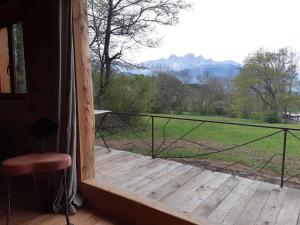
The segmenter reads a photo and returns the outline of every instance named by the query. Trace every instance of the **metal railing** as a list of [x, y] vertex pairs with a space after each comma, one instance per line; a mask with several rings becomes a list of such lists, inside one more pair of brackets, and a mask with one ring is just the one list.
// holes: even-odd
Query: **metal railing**
[[[199, 159], [242, 148], [243, 147], [269, 138], [278, 134], [283, 133], [283, 139], [281, 152], [272, 154], [260, 168], [254, 169], [258, 172], [260, 172], [276, 158], [281, 157], [280, 174], [280, 186], [284, 187], [284, 182], [289, 181], [294, 178], [300, 176], [300, 173], [295, 174], [285, 179], [286, 158], [287, 152], [287, 138], [289, 134], [291, 135], [299, 141], [300, 139], [295, 133], [300, 131], [300, 129], [276, 126], [270, 126], [255, 124], [240, 123], [220, 121], [198, 119], [182, 117], [163, 116], [159, 115], [143, 114], [119, 113], [111, 113], [111, 119], [103, 122], [103, 126], [95, 132], [108, 133], [102, 137], [107, 138], [111, 135], [109, 131], [116, 129], [125, 129], [126, 134], [133, 134], [135, 139], [144, 145], [146, 149], [142, 154], [150, 156], [153, 158], [162, 158], [166, 159], [170, 158], [175, 159], [181, 159], [194, 158]], [[201, 143], [194, 139], [188, 139], [187, 136], [203, 126], [205, 124], [214, 124], [234, 126], [238, 126], [267, 129], [272, 130], [272, 132], [232, 146], [220, 148]], [[188, 142], [194, 145], [211, 150], [208, 152], [198, 153], [191, 155], [163, 155], [163, 153], [180, 141]], [[195, 124], [181, 135], [167, 144], [166, 130], [171, 121], [188, 121]], [[132, 122], [132, 118], [143, 118], [143, 124], [140, 128], [136, 128], [135, 123], [137, 122]], [[156, 130], [158, 129], [162, 130], [162, 139], [156, 144]], [[156, 120], [160, 120], [164, 119], [165, 121], [160, 128], [156, 128]], [[224, 167], [227, 168], [241, 163], [239, 160]], [[140, 134], [147, 131], [151, 134], [144, 136]], [[130, 144], [134, 144], [132, 141]]]

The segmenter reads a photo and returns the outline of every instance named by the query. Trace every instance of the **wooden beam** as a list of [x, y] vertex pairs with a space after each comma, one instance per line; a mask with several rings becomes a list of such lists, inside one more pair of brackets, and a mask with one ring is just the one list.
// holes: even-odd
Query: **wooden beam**
[[156, 224], [171, 225], [212, 225], [215, 223], [209, 222], [205, 219], [195, 221], [190, 219], [188, 216], [176, 211], [170, 209], [157, 202], [123, 191], [115, 187], [101, 183], [94, 179], [89, 179], [84, 181], [80, 185], [80, 191], [84, 193], [84, 195], [88, 202], [101, 212], [107, 214], [108, 216], [122, 220], [125, 224], [138, 225], [152, 225]]
[[93, 110], [94, 110], [93, 99], [93, 91], [91, 71], [91, 65], [89, 47], [88, 24], [86, 0], [72, 0], [73, 21], [74, 33], [75, 62], [76, 75], [77, 93], [78, 120], [79, 140], [79, 176], [80, 180], [83, 180], [94, 177], [95, 172], [94, 163], [94, 134], [95, 126]]

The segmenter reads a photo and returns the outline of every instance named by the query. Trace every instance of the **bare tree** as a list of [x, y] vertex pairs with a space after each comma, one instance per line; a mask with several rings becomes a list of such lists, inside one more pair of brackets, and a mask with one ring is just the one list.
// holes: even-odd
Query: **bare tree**
[[122, 66], [134, 66], [126, 59], [125, 52], [132, 51], [138, 47], [145, 46], [150, 48], [159, 46], [161, 38], [154, 35], [155, 25], [174, 25], [178, 23], [178, 15], [180, 10], [187, 9], [191, 6], [183, 0], [88, 0], [88, 9], [90, 28], [90, 46], [92, 53], [92, 59], [97, 68], [100, 73], [100, 86], [99, 95], [103, 94], [107, 85], [111, 79], [113, 68], [117, 70]]
[[228, 75], [224, 77], [214, 75], [209, 73], [208, 71], [203, 74], [199, 74], [197, 78], [198, 82], [198, 97], [199, 111], [204, 114], [215, 114], [213, 113], [221, 114], [225, 114], [227, 109], [230, 108], [232, 101], [232, 88], [233, 76]]
[[186, 84], [190, 84], [193, 80], [193, 75], [190, 70], [186, 69], [184, 69], [180, 71], [175, 73], [174, 75], [183, 83]]
[[176, 77], [173, 74], [165, 72], [160, 72], [157, 76], [155, 83], [156, 92], [155, 105], [157, 111], [160, 112], [168, 112], [176, 110], [179, 110], [182, 106], [182, 104], [184, 99], [185, 91], [184, 93], [185, 88], [184, 84]]

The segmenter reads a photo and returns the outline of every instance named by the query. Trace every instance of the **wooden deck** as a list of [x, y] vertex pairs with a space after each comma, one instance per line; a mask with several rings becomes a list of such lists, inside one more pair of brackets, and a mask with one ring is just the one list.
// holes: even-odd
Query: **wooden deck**
[[277, 185], [249, 179], [218, 172], [214, 172], [189, 165], [185, 165], [177, 162], [158, 159], [153, 159], [140, 155], [122, 151], [114, 150], [110, 152], [100, 147], [96, 147], [96, 178], [98, 180], [128, 191], [135, 194], [158, 201], [170, 208], [181, 211], [196, 220], [204, 217], [216, 224], [229, 225], [249, 225], [253, 224], [258, 225], [300, 225], [299, 213], [300, 207], [300, 190], [286, 187], [282, 189]]

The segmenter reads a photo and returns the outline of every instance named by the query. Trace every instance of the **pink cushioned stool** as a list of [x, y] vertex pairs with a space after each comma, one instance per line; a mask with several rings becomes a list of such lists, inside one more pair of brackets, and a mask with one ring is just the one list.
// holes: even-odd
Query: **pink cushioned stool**
[[1, 175], [8, 177], [8, 195], [7, 218], [7, 225], [9, 225], [10, 219], [10, 213], [11, 181], [11, 177], [19, 176], [24, 175], [44, 173], [50, 173], [59, 171], [63, 171], [64, 186], [65, 198], [65, 213], [67, 225], [72, 225], [69, 220], [69, 214], [68, 209], [69, 207], [67, 198], [68, 198], [66, 183], [66, 169], [70, 167], [72, 163], [70, 155], [66, 154], [56, 153], [33, 153], [22, 156], [16, 157], [5, 160], [1, 163]]

